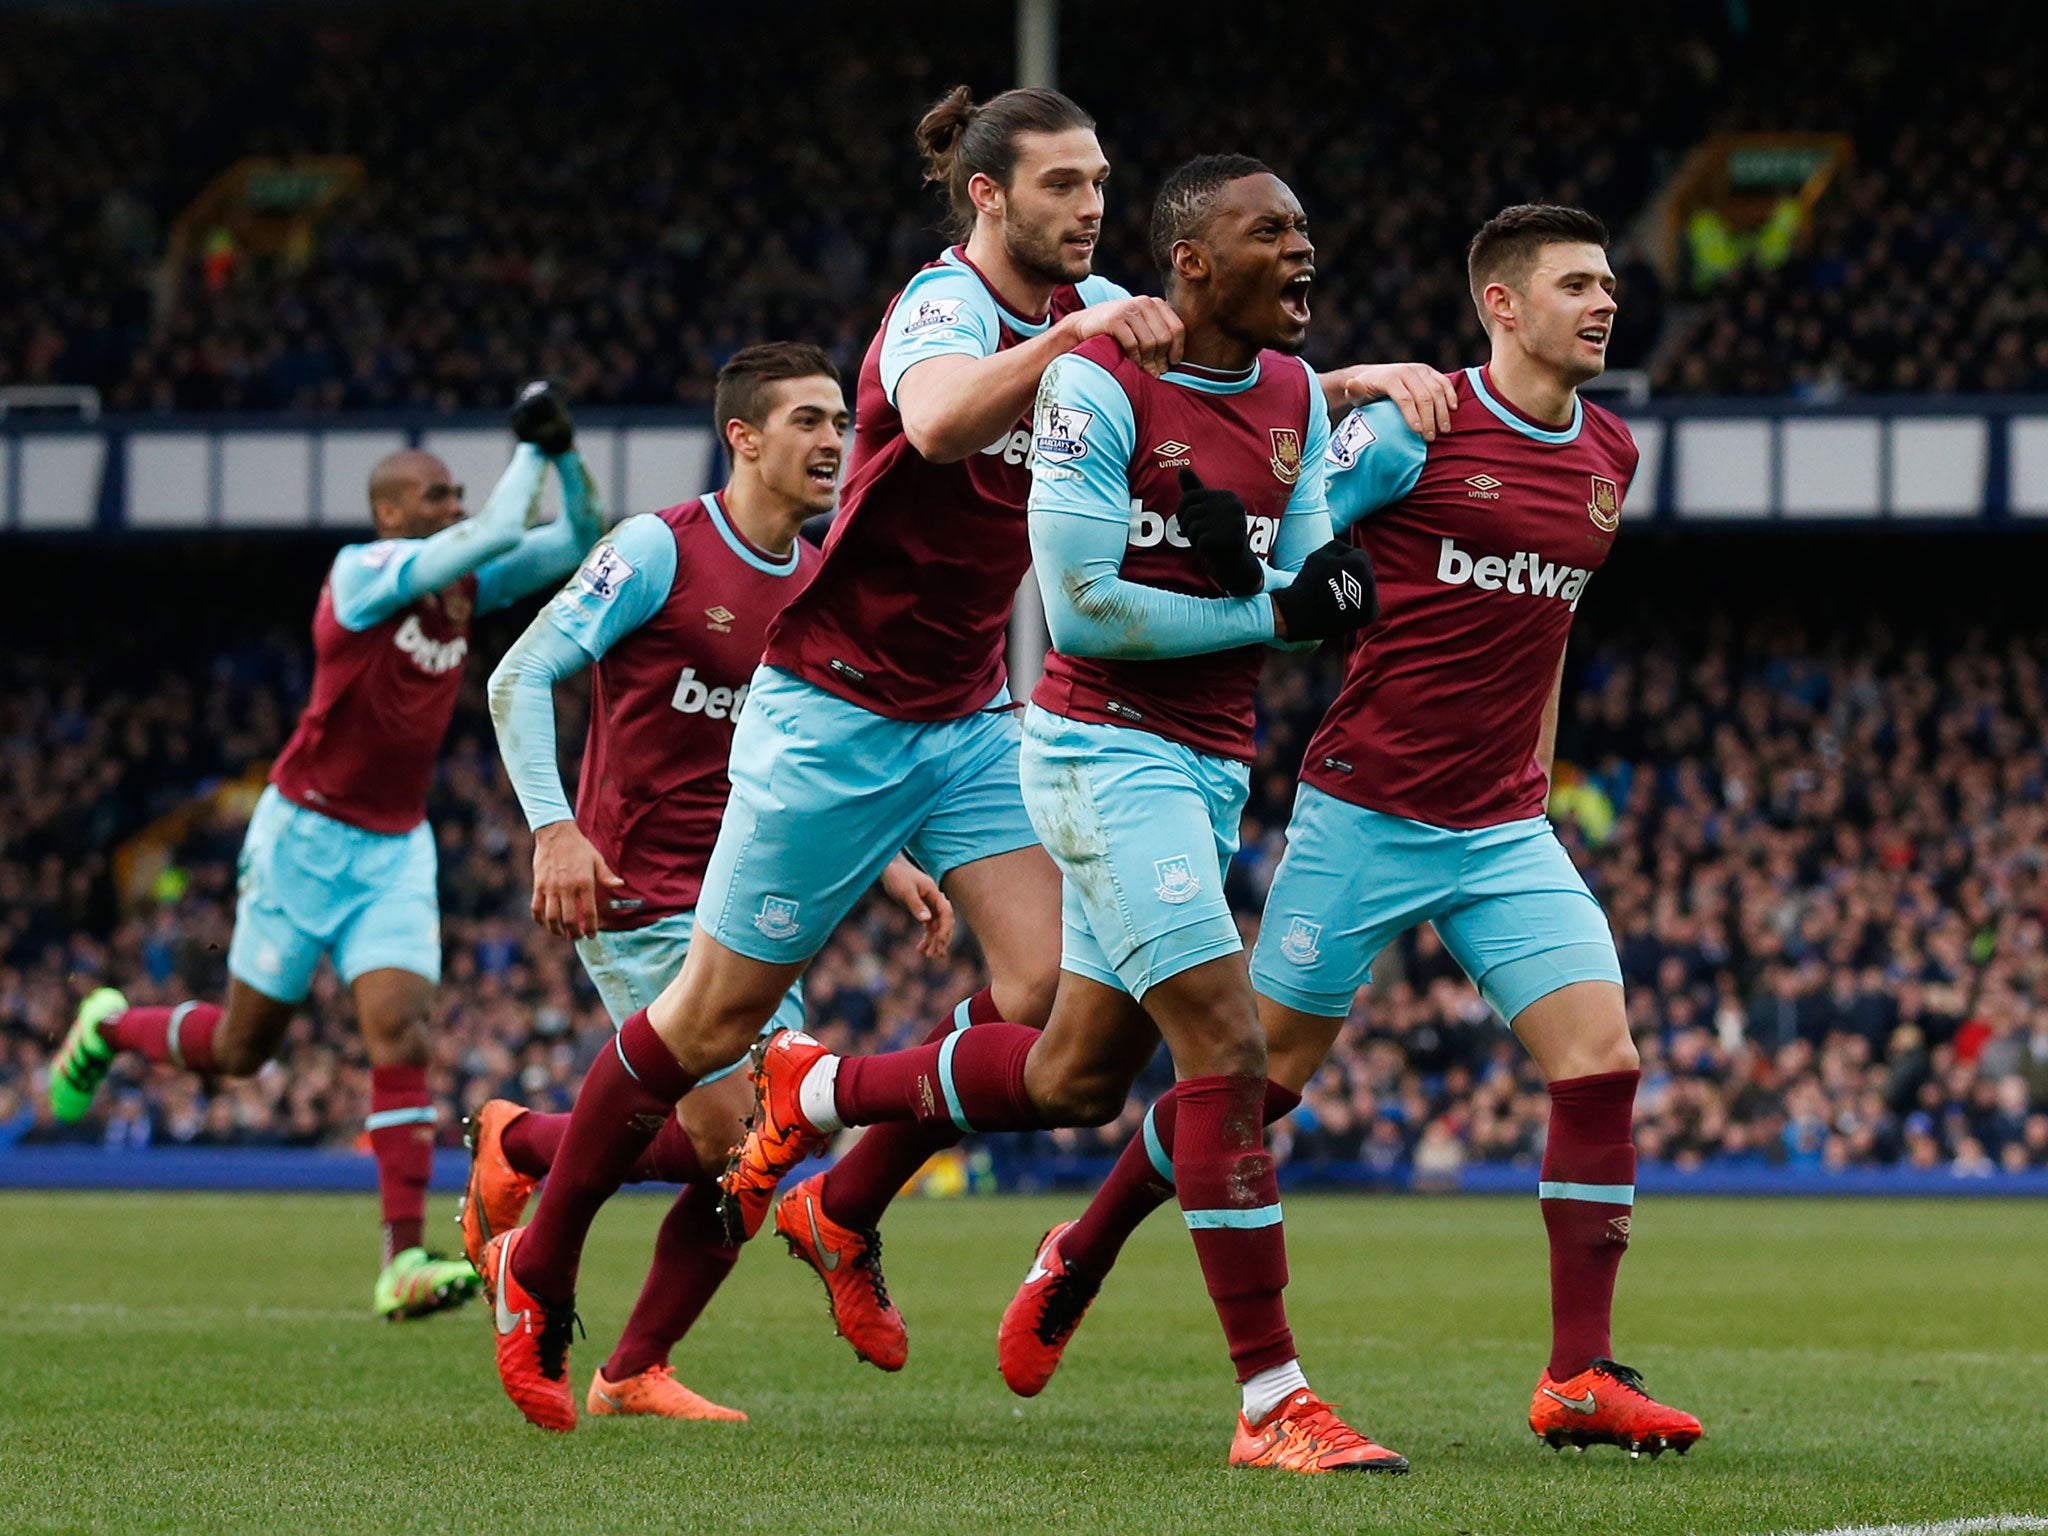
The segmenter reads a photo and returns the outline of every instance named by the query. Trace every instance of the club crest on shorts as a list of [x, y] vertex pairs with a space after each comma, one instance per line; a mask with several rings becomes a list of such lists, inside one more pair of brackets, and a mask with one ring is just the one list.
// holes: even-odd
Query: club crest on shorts
[[1589, 515], [1594, 525], [1603, 531], [1611, 533], [1618, 529], [1620, 520], [1620, 495], [1617, 483], [1611, 479], [1595, 475], [1591, 477], [1591, 498], [1588, 504]]
[[798, 900], [771, 895], [764, 898], [760, 911], [753, 920], [755, 926], [764, 936], [778, 940], [793, 938], [799, 930], [798, 914], [800, 905]]
[[1302, 465], [1302, 448], [1299, 430], [1275, 428], [1269, 430], [1273, 453], [1269, 463], [1276, 477], [1281, 483], [1291, 486], [1298, 480]]
[[1200, 883], [1192, 868], [1190, 857], [1184, 855], [1155, 861], [1155, 872], [1159, 882], [1155, 892], [1159, 899], [1169, 904], [1182, 904], [1194, 898], [1200, 892]]
[[1322, 927], [1299, 916], [1290, 917], [1288, 928], [1280, 942], [1280, 953], [1288, 962], [1304, 966], [1314, 963], [1320, 956], [1319, 943]]

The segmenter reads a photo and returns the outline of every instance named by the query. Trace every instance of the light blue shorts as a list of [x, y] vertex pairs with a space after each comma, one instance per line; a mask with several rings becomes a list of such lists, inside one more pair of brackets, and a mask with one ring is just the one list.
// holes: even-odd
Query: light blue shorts
[[1242, 941], [1224, 896], [1222, 872], [1237, 849], [1239, 821], [1248, 795], [1249, 772], [1245, 764], [1199, 752], [1151, 733], [1121, 726], [1079, 723], [1032, 706], [1026, 712], [1022, 760], [1024, 799], [1035, 829], [1063, 873], [1063, 968], [1142, 998], [1152, 986], [1208, 960], [1242, 951]]
[[1270, 890], [1252, 963], [1253, 984], [1260, 995], [1322, 1018], [1345, 1016], [1382, 948], [1410, 927], [1429, 920], [1450, 953], [1501, 1017], [1511, 1022], [1528, 1005], [1568, 984], [1592, 980], [1622, 982], [1608, 921], [1544, 816], [1468, 831], [1451, 830], [1375, 812], [1302, 784], [1288, 830], [1288, 845]]
[[[671, 914], [636, 930], [600, 933], [576, 942], [578, 955], [617, 1029], [630, 1016], [648, 1007], [681, 969], [694, 928], [694, 913]], [[800, 981], [792, 984], [763, 1034], [782, 1029], [802, 1030], [806, 1021]], [[700, 1085], [723, 1079], [744, 1064], [745, 1057], [698, 1080]]]
[[1036, 843], [1018, 785], [1019, 730], [1000, 692], [986, 711], [955, 720], [923, 723], [884, 717], [780, 670], [763, 666], [754, 674], [735, 734], [729, 769], [731, 796], [699, 897], [697, 921], [721, 945], [767, 963], [794, 963], [811, 958], [898, 851], [906, 851], [936, 881], [966, 864]]
[[330, 955], [344, 984], [374, 969], [397, 968], [439, 982], [441, 970], [436, 844], [425, 822], [402, 835], [368, 832], [295, 804], [267, 785], [251, 818], [239, 859], [237, 912], [228, 957], [230, 974], [255, 990], [285, 1003], [303, 1000], [322, 955]]

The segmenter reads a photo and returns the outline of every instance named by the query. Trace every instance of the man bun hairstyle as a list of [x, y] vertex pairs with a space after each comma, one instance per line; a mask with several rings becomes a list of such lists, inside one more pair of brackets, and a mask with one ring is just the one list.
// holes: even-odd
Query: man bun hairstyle
[[977, 173], [1008, 188], [1017, 160], [1017, 136], [1026, 132], [1052, 133], [1095, 128], [1095, 120], [1067, 96], [1055, 90], [1037, 87], [1010, 89], [977, 105], [968, 86], [955, 86], [930, 107], [916, 128], [915, 141], [925, 163], [924, 180], [940, 189], [948, 204], [947, 233], [964, 239], [972, 230], [976, 213], [968, 192], [968, 183]]
[[1504, 208], [1477, 231], [1468, 248], [1468, 278], [1471, 295], [1484, 321], [1483, 291], [1496, 280], [1519, 290], [1525, 283], [1542, 249], [1555, 243], [1592, 244], [1605, 248], [1611, 241], [1605, 222], [1584, 209], [1564, 205], [1526, 204]]
[[839, 382], [841, 375], [829, 355], [811, 342], [776, 341], [749, 346], [734, 353], [718, 372], [713, 403], [714, 419], [722, 445], [727, 424], [736, 418], [756, 428], [764, 427], [771, 407], [774, 385], [784, 380], [823, 377]]
[[1258, 159], [1242, 155], [1203, 155], [1187, 161], [1168, 176], [1154, 200], [1149, 233], [1149, 254], [1162, 275], [1172, 274], [1172, 249], [1179, 241], [1199, 237], [1209, 225], [1218, 195], [1228, 184], [1252, 175], [1271, 174], [1270, 167]]

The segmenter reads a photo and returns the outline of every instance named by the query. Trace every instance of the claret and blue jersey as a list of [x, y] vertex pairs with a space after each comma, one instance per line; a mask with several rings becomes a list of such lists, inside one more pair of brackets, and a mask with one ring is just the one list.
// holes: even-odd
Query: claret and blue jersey
[[1370, 552], [1378, 582], [1381, 616], [1350, 653], [1344, 686], [1307, 751], [1304, 781], [1357, 804], [1445, 828], [1476, 828], [1542, 813], [1548, 785], [1535, 757], [1542, 719], [1580, 598], [1612, 545], [1639, 454], [1624, 422], [1601, 407], [1575, 399], [1571, 423], [1556, 429], [1529, 420], [1500, 398], [1481, 367], [1455, 376], [1459, 403], [1451, 431], [1426, 444], [1389, 402], [1354, 410], [1333, 433], [1327, 457], [1330, 516]]
[[1269, 566], [1269, 590], [1330, 537], [1320, 467], [1330, 436], [1316, 375], [1300, 359], [1267, 351], [1240, 373], [1225, 375], [1184, 365], [1156, 379], [1131, 363], [1109, 338], [1097, 338], [1047, 369], [1036, 412], [1031, 513], [1037, 559], [1063, 579], [1044, 584], [1054, 648], [1034, 700], [1046, 710], [1072, 719], [1135, 726], [1213, 754], [1248, 762], [1253, 755], [1254, 693], [1274, 623], [1270, 597], [1228, 598], [1202, 565], [1177, 522], [1181, 471], [1192, 469], [1207, 486], [1234, 490], [1245, 503], [1251, 547]]
[[1125, 290], [1098, 276], [1054, 289], [1045, 314], [1029, 317], [1012, 310], [956, 246], [918, 272], [890, 307], [864, 359], [856, 388], [855, 427], [841, 499], [817, 580], [778, 620], [769, 637], [767, 663], [883, 716], [915, 722], [961, 719], [997, 701], [1004, 688], [1009, 612], [1030, 560], [1023, 515], [1029, 484], [1027, 423], [1021, 420], [963, 461], [939, 464], [921, 457], [904, 433], [896, 398], [902, 379], [917, 364], [941, 357], [983, 358], [1033, 339], [1078, 309], [1128, 296]]
[[1497, 395], [1484, 368], [1458, 374], [1453, 430], [1426, 444], [1390, 402], [1357, 409], [1334, 432], [1327, 455], [1330, 514], [1372, 555], [1381, 601], [1380, 619], [1353, 644], [1343, 688], [1308, 747], [1285, 856], [1270, 890], [1252, 970], [1260, 994], [1319, 1017], [1345, 1015], [1380, 949], [1406, 929], [1427, 920], [1500, 1016], [1510, 1020], [1535, 1000], [1576, 981], [1621, 981], [1607, 921], [1543, 814], [1548, 781], [1535, 753], [1579, 597], [1609, 552], [1638, 454], [1624, 424], [1600, 407], [1575, 400], [1571, 422], [1555, 428], [1528, 419]]
[[1256, 678], [1275, 629], [1270, 596], [1226, 596], [1210, 576], [1175, 520], [1184, 468], [1244, 500], [1253, 548], [1269, 560], [1269, 591], [1330, 537], [1319, 472], [1329, 432], [1320, 388], [1302, 361], [1268, 351], [1235, 376], [1182, 367], [1156, 379], [1131, 365], [1112, 341], [1097, 337], [1048, 369], [1034, 415], [1030, 534], [1054, 648], [1026, 719], [1022, 782], [1033, 825], [1064, 874], [1062, 967], [1141, 998], [1157, 982], [1243, 947], [1221, 888], [1248, 788]]

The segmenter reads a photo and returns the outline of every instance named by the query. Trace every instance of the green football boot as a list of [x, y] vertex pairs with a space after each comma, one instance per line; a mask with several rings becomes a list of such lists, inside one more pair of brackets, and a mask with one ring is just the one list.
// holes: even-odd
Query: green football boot
[[78, 1008], [74, 1022], [49, 1070], [49, 1095], [53, 1116], [62, 1123], [75, 1123], [85, 1118], [97, 1091], [113, 1064], [115, 1052], [101, 1037], [100, 1025], [126, 1011], [128, 1004], [124, 994], [111, 987], [101, 987], [88, 994]]
[[466, 1259], [447, 1259], [418, 1246], [398, 1252], [380, 1273], [374, 1291], [374, 1310], [387, 1321], [408, 1320], [459, 1307], [481, 1291], [481, 1277]]

